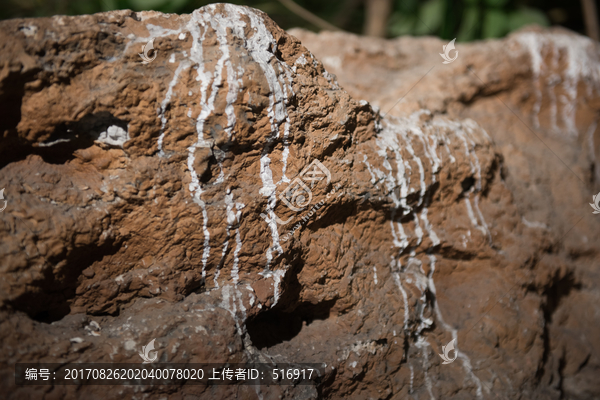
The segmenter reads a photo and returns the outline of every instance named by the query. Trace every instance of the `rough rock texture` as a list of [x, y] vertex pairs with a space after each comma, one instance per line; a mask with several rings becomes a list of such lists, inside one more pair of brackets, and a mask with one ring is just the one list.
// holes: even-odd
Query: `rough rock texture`
[[[598, 44], [588, 39], [560, 29], [544, 30], [529, 28], [504, 39], [457, 46], [458, 57], [455, 62], [444, 66], [439, 55], [443, 42], [433, 38], [403, 38], [387, 41], [336, 33], [315, 34], [299, 30], [292, 31], [324, 64], [352, 96], [369, 100], [390, 115], [404, 116], [423, 108], [454, 119], [473, 118], [493, 138], [497, 151], [503, 155], [502, 180], [511, 193], [526, 230], [533, 230], [538, 239], [531, 243], [531, 259], [526, 263], [535, 275], [535, 282], [525, 287], [526, 296], [541, 295], [542, 305], [544, 352], [533, 381], [550, 391], [555, 390], [565, 398], [598, 398], [600, 389], [595, 377], [600, 367], [600, 317], [596, 311], [599, 298], [598, 220], [588, 205], [600, 188], [600, 50]], [[510, 343], [519, 337], [517, 331], [504, 339]]]
[[[388, 42], [342, 35], [295, 33], [316, 55], [258, 11], [232, 5], [212, 5], [183, 16], [123, 11], [86, 16], [0, 22], [0, 155], [3, 162], [0, 182], [9, 205], [1, 215], [0, 272], [0, 375], [9, 398], [281, 398], [423, 398], [589, 398], [598, 394], [600, 316], [593, 309], [598, 300], [598, 225], [588, 205], [596, 177], [593, 166], [594, 129], [587, 128], [600, 109], [596, 47], [574, 47], [586, 40], [559, 33], [534, 33], [462, 48], [457, 62], [443, 67], [438, 54], [442, 43], [432, 39], [404, 39]], [[141, 362], [137, 352], [154, 337], [161, 362], [316, 362], [322, 364], [323, 383], [316, 387], [114, 387], [108, 386], [14, 387], [13, 366], [15, 362]], [[429, 61], [437, 67], [388, 115], [382, 115], [362, 98], [389, 107], [425, 73]], [[457, 338], [458, 359], [445, 366], [437, 355], [452, 338]], [[151, 39], [158, 52], [154, 61], [143, 65], [137, 52]], [[573, 171], [569, 171], [525, 126], [537, 117], [535, 131]], [[328, 70], [338, 73], [340, 86], [318, 60], [320, 45]], [[555, 100], [547, 100], [546, 81], [554, 82]], [[551, 54], [557, 54], [554, 70], [546, 65]], [[577, 48], [580, 52], [576, 66], [569, 50]], [[327, 56], [343, 60], [337, 67]]]

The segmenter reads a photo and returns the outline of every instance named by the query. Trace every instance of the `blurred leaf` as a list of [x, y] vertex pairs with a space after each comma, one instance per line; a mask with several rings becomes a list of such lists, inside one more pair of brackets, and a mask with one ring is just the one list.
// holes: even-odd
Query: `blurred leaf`
[[191, 2], [188, 0], [172, 0], [163, 8], [164, 12], [171, 13], [175, 13], [179, 11], [183, 6]]
[[495, 38], [503, 36], [508, 30], [508, 16], [505, 12], [498, 10], [494, 9], [490, 9], [485, 12], [483, 21], [482, 30], [482, 38]]
[[479, 15], [480, 13], [478, 7], [470, 7], [465, 9], [459, 31], [457, 35], [457, 41], [467, 41], [475, 39], [476, 30], [479, 22]]
[[160, 8], [169, 2], [169, 0], [129, 0], [130, 5], [131, 4], [133, 9], [140, 10], [155, 10]]
[[550, 26], [549, 21], [545, 14], [539, 10], [528, 8], [523, 8], [519, 10], [510, 14], [508, 20], [508, 30], [513, 31], [519, 29], [524, 26], [531, 24], [537, 24], [543, 26]]
[[268, 14], [283, 13], [288, 13], [289, 11], [288, 9], [284, 7], [281, 3], [277, 2], [261, 2], [263, 3], [258, 3], [253, 5], [252, 7], [260, 10]]
[[430, 34], [436, 32], [441, 26], [443, 15], [443, 4], [441, 0], [430, 0], [424, 4], [419, 11], [419, 19], [414, 34], [419, 35]]
[[187, 0], [127, 0], [128, 6], [129, 7], [135, 10], [154, 10], [169, 13], [179, 12], [183, 7], [194, 1]]
[[415, 16], [411, 15], [407, 15], [399, 13], [394, 13], [390, 18], [388, 25], [388, 33], [392, 36], [399, 36], [412, 34], [414, 29], [415, 24], [417, 20]]
[[[118, 9], [117, 5], [115, 0], [100, 0], [100, 7], [102, 11], [109, 11], [113, 10]], [[91, 6], [90, 2], [84, 2], [87, 4], [90, 6]]]
[[[559, 9], [555, 5], [545, 4], [540, 0], [390, 0], [394, 5], [386, 28], [390, 36], [431, 34], [440, 36], [448, 40], [456, 37], [459, 42], [491, 37], [498, 37], [529, 24], [549, 25], [549, 16], [561, 11], [567, 16], [562, 18], [572, 17], [570, 8], [575, 7], [580, 14], [579, 3], [575, 0]], [[0, 19], [7, 18], [45, 16], [60, 14], [78, 15], [118, 9], [151, 10], [170, 13], [188, 13], [198, 8], [219, 0], [0, 0]], [[335, 1], [313, 0], [294, 0], [300, 5], [328, 21], [336, 21], [345, 13], [343, 28], [356, 33], [361, 32], [365, 17], [364, 0], [343, 0]], [[315, 30], [313, 26], [286, 8], [278, 0], [225, 0], [231, 3], [258, 8], [266, 12], [281, 26], [286, 29], [296, 26]], [[522, 4], [535, 4], [539, 8], [518, 7]], [[552, 23], [562, 23], [557, 18]], [[547, 14], [542, 10], [549, 10]]]
[[396, 9], [403, 13], [408, 13], [412, 14], [417, 12], [419, 4], [419, 0], [397, 0], [396, 3]]
[[485, 4], [492, 7], [496, 8], [500, 8], [505, 6], [508, 2], [508, 0], [485, 0]]

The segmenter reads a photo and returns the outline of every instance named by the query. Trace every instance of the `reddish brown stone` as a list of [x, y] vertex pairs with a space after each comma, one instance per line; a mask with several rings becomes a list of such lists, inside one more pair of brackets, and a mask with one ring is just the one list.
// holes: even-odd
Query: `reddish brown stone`
[[[15, 362], [142, 362], [137, 352], [154, 337], [160, 362], [314, 362], [322, 365], [323, 383], [317, 387], [154, 387], [145, 389], [148, 398], [476, 398], [590, 398], [598, 394], [598, 317], [592, 311], [598, 299], [598, 223], [588, 205], [596, 185], [594, 131], [588, 126], [599, 109], [598, 49], [580, 37], [560, 32], [521, 33], [503, 40], [459, 46], [460, 57], [451, 65], [440, 64], [441, 41], [429, 38], [382, 41], [339, 34], [285, 33], [260, 11], [222, 4], [204, 7], [187, 16], [121, 11], [86, 16], [0, 21], [0, 99], [2, 106], [0, 153], [4, 162], [0, 182], [9, 205], [2, 213], [0, 302], [1, 378], [10, 398], [40, 398], [49, 387], [14, 387]], [[129, 398], [139, 393], [139, 386], [60, 386], [50, 392], [56, 398]], [[575, 115], [565, 114], [554, 130], [551, 101], [535, 92], [554, 74], [569, 83], [555, 95], [569, 96], [576, 87]], [[297, 176], [311, 189], [311, 202], [299, 212], [286, 205], [281, 195]], [[544, 63], [557, 47], [557, 67], [531, 68], [528, 45], [540, 43]], [[592, 88], [571, 80], [569, 49], [584, 49], [580, 78]], [[312, 186], [304, 170], [316, 160], [330, 173]], [[458, 359], [446, 365], [438, 355], [453, 337], [457, 337]], [[143, 65], [137, 52], [153, 37], [155, 60]], [[436, 66], [395, 108], [391, 108], [429, 69]], [[307, 45], [339, 79], [331, 75], [303, 45]]]

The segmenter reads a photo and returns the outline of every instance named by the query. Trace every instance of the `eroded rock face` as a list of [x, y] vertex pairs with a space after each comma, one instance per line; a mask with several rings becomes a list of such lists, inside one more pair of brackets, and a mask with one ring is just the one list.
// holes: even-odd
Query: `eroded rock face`
[[525, 289], [529, 299], [534, 292], [542, 296], [544, 354], [537, 367], [536, 382], [547, 389], [545, 396], [551, 397], [554, 389], [568, 398], [595, 398], [600, 390], [592, 377], [597, 375], [600, 364], [599, 320], [592, 311], [598, 301], [598, 222], [588, 204], [599, 188], [600, 130], [597, 123], [600, 106], [600, 51], [598, 44], [588, 39], [560, 29], [547, 30], [527, 29], [502, 40], [457, 45], [458, 59], [444, 66], [438, 54], [444, 43], [432, 38], [402, 38], [386, 41], [336, 33], [315, 34], [299, 30], [292, 31], [325, 65], [352, 96], [369, 100], [391, 115], [404, 116], [423, 108], [455, 119], [472, 118], [486, 130], [495, 143], [496, 151], [502, 154], [503, 182], [510, 191], [526, 230], [534, 230], [541, 245], [527, 263], [535, 275], [535, 282]]
[[[366, 101], [354, 100], [355, 86], [347, 93], [298, 39], [278, 28], [264, 13], [248, 8], [219, 3], [182, 16], [155, 13], [111, 12], [94, 16], [2, 21], [0, 95], [3, 106], [1, 153], [4, 161], [0, 182], [9, 205], [2, 215], [1, 325], [3, 379], [13, 398], [42, 395], [46, 388], [14, 388], [13, 365], [17, 362], [140, 362], [139, 349], [155, 337], [160, 362], [314, 362], [322, 364], [323, 382], [319, 387], [157, 387], [142, 389], [133, 387], [57, 386], [51, 393], [58, 398], [164, 397], [233, 398], [486, 398], [497, 397], [559, 398], [561, 393], [594, 394], [598, 386], [587, 374], [597, 371], [598, 357], [577, 335], [592, 333], [600, 324], [576, 326], [571, 310], [583, 297], [589, 305], [598, 295], [578, 274], [597, 272], [597, 225], [585, 218], [587, 245], [560, 235], [564, 229], [541, 228], [524, 218], [522, 180], [505, 177], [513, 166], [503, 144], [496, 146], [495, 130], [480, 122], [467, 101], [461, 115], [423, 103], [416, 109], [383, 116]], [[451, 339], [457, 339], [458, 359], [444, 366], [437, 354]], [[155, 60], [143, 64], [138, 52], [153, 39]], [[576, 355], [560, 356], [563, 346], [579, 346]], [[372, 96], [360, 95], [376, 104], [379, 94], [374, 86]], [[521, 64], [521, 80], [534, 80]], [[582, 188], [578, 187], [571, 196], [585, 198]], [[572, 390], [566, 385], [578, 380], [584, 382]], [[574, 141], [569, 150], [578, 155], [579, 148]]]

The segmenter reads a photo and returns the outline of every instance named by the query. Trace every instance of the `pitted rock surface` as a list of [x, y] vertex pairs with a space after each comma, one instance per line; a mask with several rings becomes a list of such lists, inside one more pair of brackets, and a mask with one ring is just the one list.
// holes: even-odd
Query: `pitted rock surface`
[[[568, 196], [549, 190], [563, 171], [531, 186], [541, 192], [529, 198], [521, 175], [546, 176], [534, 163], [521, 170], [508, 149], [510, 136], [524, 137], [518, 127], [499, 135], [490, 120], [508, 112], [485, 97], [505, 90], [508, 99], [525, 99], [507, 73], [485, 75], [500, 89], [437, 89], [432, 93], [415, 86], [423, 100], [384, 115], [363, 98], [383, 106], [380, 86], [355, 87], [341, 69], [327, 68], [295, 37], [279, 29], [264, 13], [245, 7], [217, 3], [183, 16], [123, 11], [76, 17], [1, 21], [0, 83], [2, 172], [0, 182], [9, 205], [2, 215], [0, 324], [2, 379], [10, 398], [314, 398], [558, 398], [566, 393], [573, 398], [599, 393], [593, 374], [598, 371], [598, 318], [592, 315], [582, 324], [579, 301], [592, 309], [598, 295], [598, 228], [587, 205], [594, 179], [590, 161], [577, 158], [587, 147], [577, 139], [581, 124], [556, 121], [557, 130], [573, 132], [561, 150], [574, 156], [576, 172], [588, 174], [584, 183], [564, 180]], [[154, 337], [161, 362], [309, 362], [321, 364], [322, 383], [314, 387], [194, 386], [145, 388], [104, 386], [14, 387], [15, 362], [142, 362], [137, 352]], [[496, 65], [483, 57], [472, 60], [472, 68], [517, 69], [513, 76], [535, 88], [546, 69], [524, 63]], [[558, 216], [545, 203], [535, 215], [547, 217], [543, 222], [530, 223], [531, 198], [545, 197], [555, 204], [568, 203], [587, 217], [568, 234], [577, 210]], [[446, 366], [437, 355], [451, 339], [457, 339], [458, 360]], [[139, 53], [150, 39], [157, 54], [154, 60], [144, 65]], [[575, 93], [575, 99], [598, 109], [594, 89], [588, 94]], [[389, 69], [401, 71], [406, 65], [395, 53], [387, 57]], [[543, 116], [544, 101], [521, 112]], [[544, 145], [529, 142], [522, 154], [531, 156]], [[374, 66], [373, 79], [381, 65], [373, 58], [364, 67]], [[310, 48], [321, 39], [305, 34]], [[394, 42], [378, 42], [382, 48], [393, 48]]]

